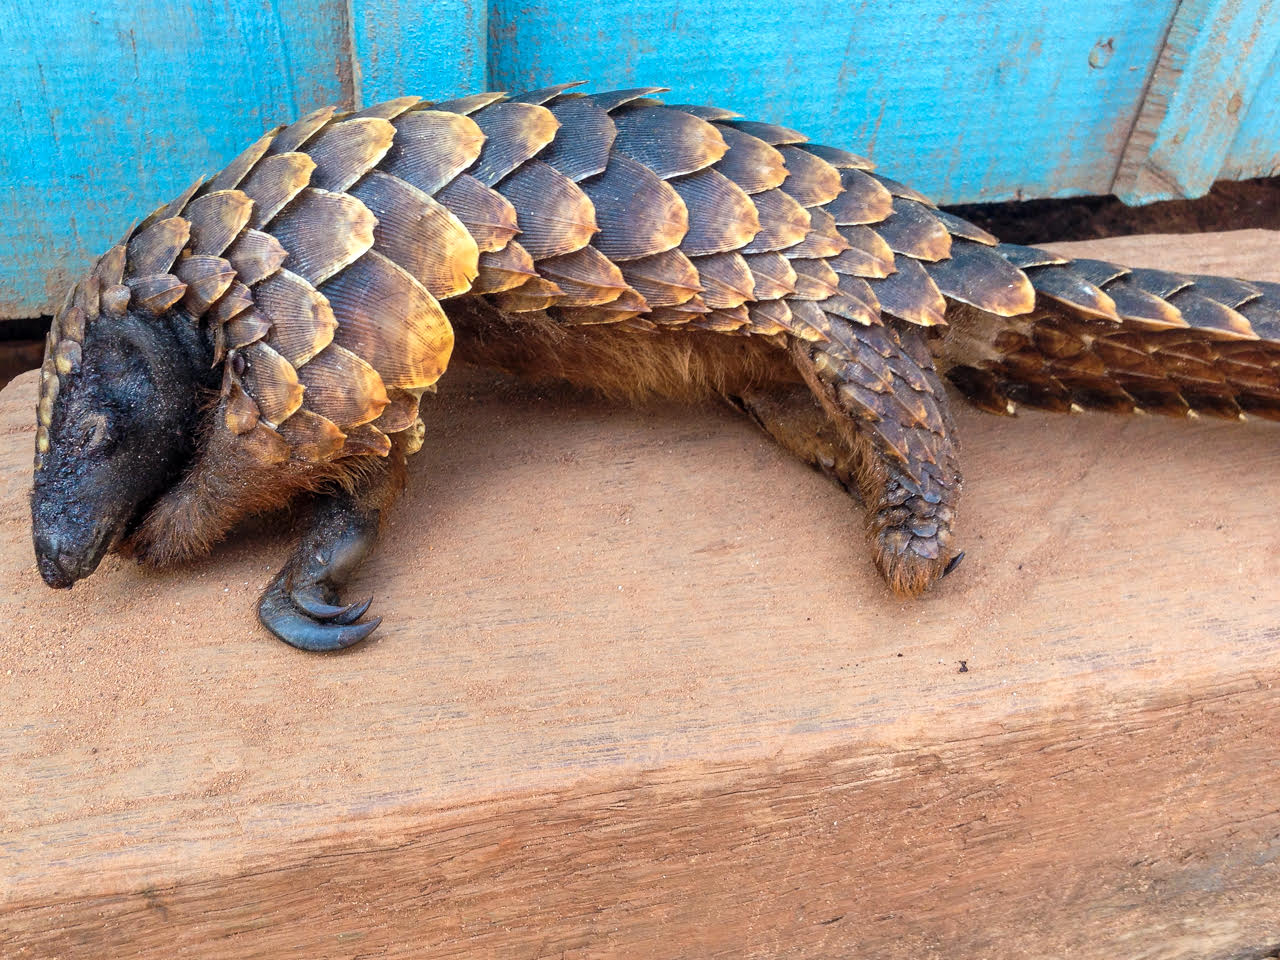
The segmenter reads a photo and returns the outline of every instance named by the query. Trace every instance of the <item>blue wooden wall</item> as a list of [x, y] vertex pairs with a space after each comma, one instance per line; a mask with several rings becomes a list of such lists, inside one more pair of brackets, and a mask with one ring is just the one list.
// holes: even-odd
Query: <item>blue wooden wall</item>
[[437, 99], [482, 88], [519, 89], [569, 79], [589, 79], [597, 86], [670, 85], [675, 102], [715, 102], [872, 155], [885, 171], [949, 203], [1117, 192], [1131, 202], [1204, 192], [1215, 178], [1268, 175], [1280, 168], [1280, 0], [970, 0], [803, 0], [619, 0], [252, 0], [110, 0], [7, 0], [0, 36], [7, 58], [0, 93], [8, 121], [0, 131], [0, 318], [47, 313], [67, 282], [128, 225], [203, 173], [215, 171], [265, 128], [325, 103], [364, 104], [410, 92]]

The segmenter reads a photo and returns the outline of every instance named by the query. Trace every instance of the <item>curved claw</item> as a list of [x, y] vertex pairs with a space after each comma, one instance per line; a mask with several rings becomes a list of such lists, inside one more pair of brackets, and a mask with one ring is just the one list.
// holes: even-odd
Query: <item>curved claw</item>
[[960, 564], [963, 560], [965, 556], [965, 551], [960, 551], [951, 558], [946, 565], [940, 577], [945, 577], [952, 573]]
[[345, 625], [354, 623], [362, 617], [368, 610], [374, 599], [371, 594], [362, 601], [353, 602], [346, 607], [344, 612], [333, 617], [332, 622]]
[[[258, 605], [259, 620], [272, 634], [289, 645], [308, 651], [334, 651], [349, 647], [367, 638], [381, 623], [381, 617], [362, 623], [353, 623], [348, 620], [337, 620], [341, 616], [354, 620], [364, 613], [372, 599], [345, 607], [332, 619], [339, 622], [319, 622], [300, 610], [286, 588], [282, 576], [276, 578], [264, 593]], [[356, 607], [360, 608], [353, 618], [351, 613]]]
[[[343, 623], [350, 623], [362, 616], [371, 601], [372, 597], [365, 601], [359, 601], [345, 605], [336, 605], [328, 601], [329, 596], [336, 594], [331, 588], [326, 588], [317, 583], [311, 583], [296, 587], [289, 592], [295, 605], [313, 619]], [[351, 616], [352, 611], [363, 603], [363, 609]]]

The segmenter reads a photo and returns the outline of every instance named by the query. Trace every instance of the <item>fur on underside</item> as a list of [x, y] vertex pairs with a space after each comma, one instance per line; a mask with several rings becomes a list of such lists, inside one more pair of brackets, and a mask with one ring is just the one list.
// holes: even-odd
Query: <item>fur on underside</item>
[[[531, 382], [566, 381], [611, 398], [637, 402], [660, 397], [692, 402], [717, 395], [729, 396], [801, 380], [786, 351], [760, 337], [731, 337], [707, 331], [630, 331], [608, 326], [567, 327], [539, 313], [510, 318], [480, 303], [461, 303], [453, 312], [457, 334], [454, 359], [495, 368]], [[201, 443], [188, 471], [155, 503], [118, 551], [156, 566], [189, 560], [208, 553], [241, 519], [286, 508], [303, 495], [339, 488], [358, 492], [370, 476], [391, 469], [403, 474], [402, 438], [396, 436], [390, 457], [359, 455], [320, 463], [296, 461], [268, 462], [220, 425], [221, 407], [208, 410]], [[397, 491], [403, 484], [402, 478], [390, 486]]]
[[614, 325], [567, 326], [542, 313], [502, 314], [477, 297], [449, 304], [456, 335], [454, 359], [499, 369], [532, 383], [566, 381], [614, 400], [638, 402], [654, 399], [670, 399], [693, 402], [716, 396], [732, 396], [771, 385], [801, 382], [787, 351], [765, 337], [730, 336], [716, 332], [686, 329], [651, 331], [624, 329]]
[[214, 423], [221, 408], [211, 411], [199, 449], [188, 472], [150, 508], [140, 524], [126, 539], [117, 552], [156, 566], [185, 561], [207, 554], [241, 519], [286, 508], [302, 495], [332, 489], [358, 490], [367, 476], [392, 468], [403, 474], [402, 443], [395, 444], [390, 457], [356, 456], [320, 463], [298, 461], [266, 462], [238, 442], [240, 438]]

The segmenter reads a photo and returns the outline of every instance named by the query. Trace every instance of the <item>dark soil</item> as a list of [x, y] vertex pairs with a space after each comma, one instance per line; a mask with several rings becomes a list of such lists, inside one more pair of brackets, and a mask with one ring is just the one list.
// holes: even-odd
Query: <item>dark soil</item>
[[947, 209], [977, 224], [1007, 242], [1024, 244], [1089, 240], [1137, 234], [1216, 232], [1251, 228], [1280, 229], [1280, 177], [1236, 182], [1222, 181], [1215, 185], [1207, 196], [1194, 200], [1163, 201], [1140, 207], [1129, 207], [1113, 196], [1100, 196], [951, 206]]

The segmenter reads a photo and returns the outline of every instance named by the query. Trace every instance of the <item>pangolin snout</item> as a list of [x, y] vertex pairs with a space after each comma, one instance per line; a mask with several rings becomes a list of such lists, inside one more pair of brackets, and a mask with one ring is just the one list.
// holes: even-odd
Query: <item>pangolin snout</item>
[[36, 534], [34, 543], [38, 567], [43, 580], [51, 587], [58, 589], [70, 588], [75, 582], [91, 574], [97, 567], [102, 557], [97, 540], [86, 550], [68, 549], [61, 539], [54, 534]]

